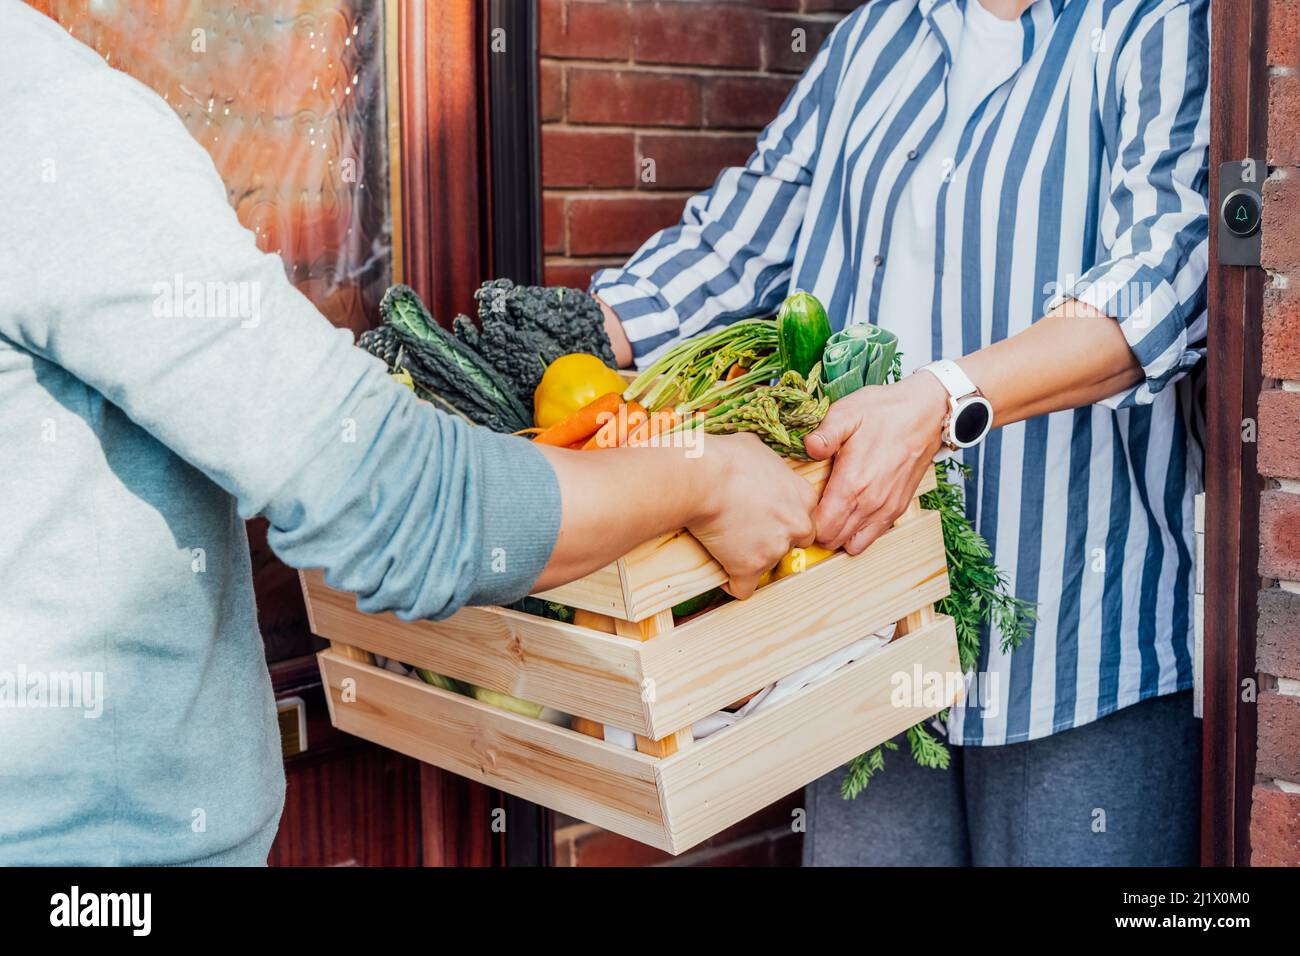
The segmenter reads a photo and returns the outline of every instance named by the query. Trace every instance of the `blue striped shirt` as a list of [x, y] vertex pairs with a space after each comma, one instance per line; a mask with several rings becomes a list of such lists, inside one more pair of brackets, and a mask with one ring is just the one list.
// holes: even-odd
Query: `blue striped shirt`
[[909, 178], [942, 126], [948, 100], [946, 83], [968, 0], [872, 0], [839, 23], [743, 167], [723, 170], [712, 188], [688, 200], [681, 223], [652, 237], [623, 268], [599, 272], [591, 286], [618, 313], [641, 366], [679, 339], [748, 316], [771, 313], [792, 287], [810, 290], [826, 303], [834, 325], [872, 321], [900, 334], [908, 366], [965, 355], [1023, 330], [1063, 299], [1076, 298], [1117, 319], [1145, 372], [1143, 382], [1105, 402], [1005, 426], [963, 457], [974, 473], [966, 488], [967, 509], [1018, 596], [1037, 604], [1037, 619], [1020, 650], [1004, 655], [999, 635], [986, 633], [967, 700], [951, 711], [947, 732], [952, 743], [992, 745], [1035, 739], [1095, 720], [1126, 705], [1192, 686], [1193, 498], [1200, 489], [1202, 446], [1196, 383], [1206, 335], [1208, 80], [1208, 0], [1038, 0], [1018, 19], [1024, 42], [1018, 70], [980, 102], [961, 134], [950, 174], [935, 190], [935, 263], [931, 288], [916, 288], [908, 315], [880, 314], [895, 222]]

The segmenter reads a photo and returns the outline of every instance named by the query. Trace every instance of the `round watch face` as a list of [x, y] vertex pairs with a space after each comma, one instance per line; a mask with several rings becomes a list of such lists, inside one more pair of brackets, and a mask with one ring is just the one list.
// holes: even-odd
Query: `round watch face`
[[976, 400], [964, 403], [958, 410], [952, 425], [953, 438], [958, 445], [965, 447], [973, 444], [981, 439], [991, 423], [991, 410], [987, 402]]

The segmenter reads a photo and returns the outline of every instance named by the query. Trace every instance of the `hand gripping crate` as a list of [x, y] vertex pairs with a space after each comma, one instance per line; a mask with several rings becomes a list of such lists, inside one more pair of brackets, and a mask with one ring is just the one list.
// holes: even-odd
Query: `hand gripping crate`
[[[311, 629], [332, 644], [318, 656], [334, 726], [407, 755], [676, 854], [684, 851], [951, 704], [961, 685], [953, 621], [935, 612], [932, 604], [949, 593], [939, 515], [914, 502], [893, 528], [858, 557], [842, 553], [763, 587], [749, 600], [729, 602], [674, 625], [671, 608], [724, 582], [722, 569], [687, 531], [661, 536], [587, 577], [537, 596], [609, 616], [612, 634], [498, 607], [467, 607], [444, 621], [401, 622], [391, 615], [359, 613], [352, 596], [329, 589], [318, 571], [302, 573]], [[697, 741], [690, 734], [693, 723], [891, 623], [898, 623], [894, 640], [779, 702]], [[371, 652], [556, 709], [573, 717], [569, 728], [513, 713], [374, 666]], [[920, 675], [949, 689], [943, 695], [897, 692]], [[603, 724], [636, 734], [636, 751], [603, 739]], [[823, 462], [795, 465], [809, 481], [823, 485], [829, 469]], [[916, 495], [935, 486], [929, 474]]]

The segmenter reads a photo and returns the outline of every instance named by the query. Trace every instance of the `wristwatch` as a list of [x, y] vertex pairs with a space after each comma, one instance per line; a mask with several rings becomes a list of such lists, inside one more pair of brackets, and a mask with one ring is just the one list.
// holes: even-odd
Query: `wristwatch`
[[950, 453], [976, 445], [986, 437], [991, 428], [993, 417], [992, 406], [957, 363], [949, 360], [940, 360], [921, 367], [917, 372], [928, 372], [936, 377], [948, 392], [948, 413], [942, 424], [941, 439], [943, 444]]

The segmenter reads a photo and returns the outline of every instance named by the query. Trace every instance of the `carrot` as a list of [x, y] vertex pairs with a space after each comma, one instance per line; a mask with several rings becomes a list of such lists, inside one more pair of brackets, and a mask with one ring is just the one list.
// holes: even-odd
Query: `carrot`
[[739, 363], [734, 363], [729, 369], [725, 377], [725, 381], [731, 381], [739, 377], [750, 370]]
[[577, 608], [574, 612], [573, 622], [575, 626], [588, 628], [612, 635], [617, 633], [617, 626], [614, 619], [610, 616]]
[[557, 424], [543, 431], [534, 439], [537, 443], [559, 447], [566, 447], [578, 441], [585, 441], [596, 433], [602, 422], [602, 414], [616, 412], [621, 402], [620, 393], [611, 392], [600, 396]]
[[625, 444], [629, 446], [647, 443], [658, 435], [667, 433], [680, 422], [679, 416], [671, 409], [662, 409], [655, 412], [643, 423], [636, 428], [629, 432]]
[[594, 450], [614, 448], [625, 444], [629, 433], [647, 420], [648, 414], [643, 406], [634, 401], [620, 406], [619, 409], [609, 414], [607, 419], [590, 439], [583, 446], [583, 450]]
[[580, 439], [564, 447], [574, 450], [582, 450], [586, 442], [584, 439]]

